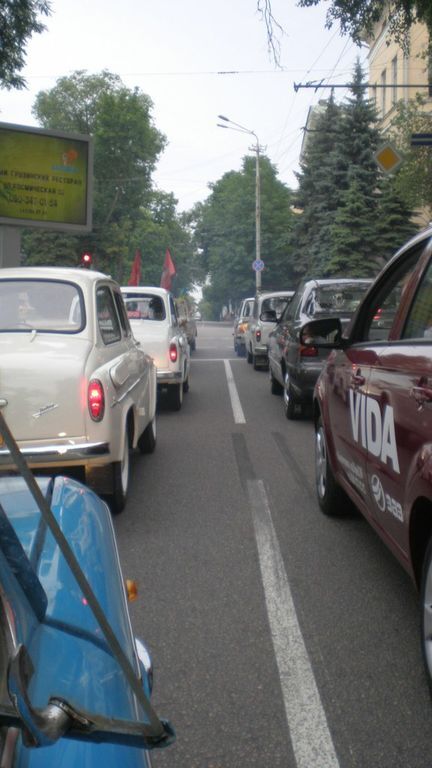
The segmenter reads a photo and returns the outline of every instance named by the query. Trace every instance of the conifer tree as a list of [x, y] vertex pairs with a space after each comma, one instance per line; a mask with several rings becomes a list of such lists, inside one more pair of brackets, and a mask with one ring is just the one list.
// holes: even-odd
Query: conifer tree
[[[300, 272], [315, 277], [339, 275], [357, 277], [374, 275], [391, 254], [390, 242], [403, 243], [406, 234], [411, 232], [410, 213], [397, 196], [393, 186], [380, 194], [384, 179], [375, 160], [375, 153], [382, 139], [377, 128], [375, 106], [366, 97], [361, 66], [358, 61], [354, 70], [350, 97], [339, 107], [331, 96], [326, 109], [317, 122], [317, 132], [311, 136], [299, 178], [298, 200], [303, 209], [300, 219], [294, 228], [292, 242], [300, 246], [303, 259], [299, 263]], [[390, 238], [390, 226], [394, 232], [394, 238]]]

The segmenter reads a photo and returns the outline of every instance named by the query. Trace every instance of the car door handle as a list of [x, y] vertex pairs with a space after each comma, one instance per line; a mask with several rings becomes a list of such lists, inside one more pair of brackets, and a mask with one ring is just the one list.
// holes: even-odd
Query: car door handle
[[355, 374], [352, 374], [351, 378], [351, 382], [354, 387], [358, 387], [364, 385], [366, 381], [366, 378], [359, 371]]

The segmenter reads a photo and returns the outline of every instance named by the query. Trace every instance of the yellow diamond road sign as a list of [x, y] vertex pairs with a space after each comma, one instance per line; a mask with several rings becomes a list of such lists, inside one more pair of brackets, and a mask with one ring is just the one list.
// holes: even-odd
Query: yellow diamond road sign
[[388, 173], [395, 170], [399, 166], [402, 161], [402, 157], [396, 150], [391, 143], [387, 143], [379, 148], [375, 155], [375, 160], [383, 172]]

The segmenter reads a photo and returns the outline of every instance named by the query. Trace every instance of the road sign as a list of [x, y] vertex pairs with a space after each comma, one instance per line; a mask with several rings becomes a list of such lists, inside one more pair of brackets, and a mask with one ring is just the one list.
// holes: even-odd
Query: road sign
[[413, 133], [411, 136], [411, 146], [432, 146], [432, 133]]
[[389, 173], [397, 168], [402, 161], [402, 157], [392, 145], [389, 142], [379, 148], [375, 154], [375, 160], [384, 173]]
[[252, 267], [254, 271], [258, 272], [263, 270], [264, 268], [264, 263], [261, 259], [257, 259], [252, 263]]

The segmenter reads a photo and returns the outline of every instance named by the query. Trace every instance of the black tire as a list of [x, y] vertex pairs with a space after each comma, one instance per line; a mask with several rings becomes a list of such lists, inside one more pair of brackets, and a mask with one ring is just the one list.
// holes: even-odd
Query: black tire
[[171, 409], [175, 411], [179, 411], [181, 409], [183, 401], [183, 383], [178, 384], [170, 384], [167, 390], [168, 398], [168, 402]]
[[156, 421], [156, 413], [153, 420], [149, 423], [144, 431], [138, 440], [138, 448], [142, 454], [153, 453], [156, 447], [157, 438]]
[[126, 432], [124, 446], [123, 456], [121, 461], [112, 463], [112, 493], [108, 501], [112, 514], [118, 514], [122, 512], [125, 506], [129, 489], [130, 473], [130, 456], [129, 435], [127, 430]]
[[319, 505], [322, 511], [326, 516], [333, 517], [340, 516], [352, 510], [353, 505], [335, 479], [329, 461], [325, 433], [321, 417], [319, 417], [316, 427], [315, 438], [315, 477], [317, 497]]
[[248, 364], [252, 364], [253, 360], [253, 355], [251, 349], [247, 350], [246, 359], [247, 357], [247, 362]]
[[420, 595], [421, 617], [421, 645], [423, 658], [427, 673], [429, 686], [432, 695], [432, 537], [427, 547], [423, 563]]
[[270, 366], [269, 365], [269, 369], [270, 389], [272, 394], [277, 395], [281, 395], [283, 391], [283, 388], [281, 384], [275, 378], [272, 371]]
[[183, 383], [183, 393], [185, 393], [189, 392], [190, 384], [190, 373], [188, 373], [188, 375], [184, 382]]
[[300, 404], [296, 402], [293, 394], [291, 382], [288, 373], [286, 373], [284, 378], [283, 395], [283, 402], [285, 415], [287, 419], [292, 420], [296, 419], [301, 413], [301, 408]]

